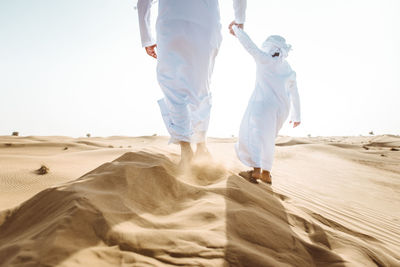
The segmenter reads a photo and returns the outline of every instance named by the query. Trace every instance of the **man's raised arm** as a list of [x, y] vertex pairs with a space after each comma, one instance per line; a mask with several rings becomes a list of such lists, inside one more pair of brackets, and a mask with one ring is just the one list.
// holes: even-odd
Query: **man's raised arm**
[[247, 0], [233, 0], [233, 5], [235, 16], [235, 22], [238, 24], [244, 24], [246, 18], [246, 14]]

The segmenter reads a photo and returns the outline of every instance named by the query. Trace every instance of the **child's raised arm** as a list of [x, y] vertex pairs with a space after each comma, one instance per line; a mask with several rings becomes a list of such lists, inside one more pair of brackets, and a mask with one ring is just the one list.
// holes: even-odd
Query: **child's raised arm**
[[240, 28], [233, 24], [232, 28], [236, 36], [245, 49], [247, 50], [249, 54], [251, 54], [256, 61], [266, 62], [270, 61], [272, 57], [268, 54], [263, 51], [259, 48], [257, 46], [245, 32]]

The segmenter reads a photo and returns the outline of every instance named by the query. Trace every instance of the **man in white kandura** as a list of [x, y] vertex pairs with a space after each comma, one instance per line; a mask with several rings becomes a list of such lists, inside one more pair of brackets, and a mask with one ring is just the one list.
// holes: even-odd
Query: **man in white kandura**
[[255, 60], [257, 69], [256, 74], [256, 86], [248, 103], [248, 106], [241, 123], [238, 142], [235, 147], [238, 156], [242, 163], [254, 169], [250, 171], [239, 174], [256, 184], [258, 179], [270, 184], [272, 183], [270, 173], [274, 155], [275, 143], [275, 139], [284, 122], [287, 118], [289, 114], [290, 108], [292, 105], [291, 121], [296, 128], [300, 123], [300, 103], [296, 80], [296, 74], [291, 68], [286, 59], [291, 46], [286, 44], [284, 37], [275, 35], [269, 36], [263, 44], [260, 50], [242, 29], [238, 27], [233, 21], [229, 27], [232, 34], [236, 36], [242, 45]]
[[[171, 137], [170, 143], [181, 144], [181, 163], [189, 162], [193, 156], [193, 152], [190, 143], [197, 144], [196, 155], [208, 155], [206, 144], [206, 135], [208, 128], [211, 105], [211, 97], [209, 85], [214, 63], [221, 41], [221, 30], [218, 0], [158, 0], [158, 15], [156, 25], [156, 42], [153, 38], [150, 29], [150, 11], [153, 0], [139, 0], [137, 4], [142, 45], [150, 56], [157, 58], [157, 78], [165, 97], [158, 101], [165, 124]], [[235, 22], [242, 28], [245, 18], [246, 0], [232, 0], [235, 13]]]

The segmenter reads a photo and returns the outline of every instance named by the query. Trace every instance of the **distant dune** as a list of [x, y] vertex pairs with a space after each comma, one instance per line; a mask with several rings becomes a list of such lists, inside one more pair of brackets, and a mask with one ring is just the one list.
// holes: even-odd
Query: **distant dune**
[[[366, 137], [322, 137], [304, 138], [278, 137], [273, 171], [273, 186], [250, 183], [237, 175], [239, 171], [248, 169], [236, 159], [233, 147], [234, 139], [209, 138], [209, 144], [214, 160], [194, 162], [191, 169], [183, 171], [178, 168], [179, 154], [178, 146], [167, 146], [167, 137], [112, 137], [106, 138], [34, 137], [0, 136], [0, 266], [252, 266], [400, 266], [400, 137], [392, 135]], [[35, 172], [42, 164], [49, 168], [48, 174], [39, 175]]]

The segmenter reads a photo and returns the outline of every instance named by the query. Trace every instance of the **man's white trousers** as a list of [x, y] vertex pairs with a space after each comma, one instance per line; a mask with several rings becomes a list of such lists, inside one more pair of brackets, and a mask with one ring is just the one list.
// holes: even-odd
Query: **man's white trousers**
[[163, 92], [165, 97], [158, 101], [164, 121], [168, 131], [171, 136], [170, 143], [177, 143], [184, 141], [194, 143], [205, 142], [205, 138], [209, 123], [211, 106], [211, 95], [209, 86], [215, 58], [218, 52], [221, 39], [218, 25], [213, 29], [208, 29], [192, 22], [181, 20], [170, 20], [157, 24], [157, 52], [158, 56], [157, 73], [158, 82]]

